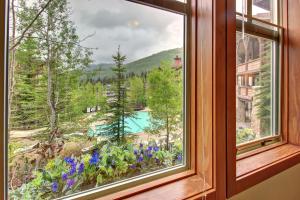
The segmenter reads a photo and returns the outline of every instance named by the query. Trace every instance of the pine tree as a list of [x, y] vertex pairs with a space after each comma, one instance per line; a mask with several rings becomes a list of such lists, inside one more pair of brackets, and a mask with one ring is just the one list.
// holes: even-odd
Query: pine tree
[[[19, 0], [19, 7], [17, 15], [18, 32], [25, 34], [19, 37], [14, 49], [17, 53], [14, 69], [17, 72], [10, 78], [15, 84], [12, 100], [12, 109], [14, 113], [11, 118], [14, 123], [23, 123], [23, 127], [27, 126], [31, 127], [33, 123], [42, 125], [47, 124], [51, 133], [59, 128], [59, 122], [72, 119], [72, 99], [73, 91], [78, 89], [80, 80], [80, 71], [91, 63], [91, 49], [82, 47], [74, 25], [70, 18], [71, 12], [67, 0], [45, 0], [35, 1], [29, 4], [24, 0]], [[30, 31], [24, 32], [29, 27], [30, 25]]]
[[257, 114], [256, 112], [257, 117], [260, 121], [260, 135], [263, 136], [270, 134], [271, 128], [271, 94], [272, 96], [271, 87], [271, 68], [272, 64], [271, 59], [271, 43], [269, 42], [265, 42], [264, 45], [264, 50], [261, 56], [261, 61], [262, 65], [261, 67], [260, 78], [258, 82], [259, 87], [255, 97], [256, 100], [255, 105], [257, 109]]
[[12, 127], [17, 128], [22, 128], [29, 129], [47, 125], [47, 110], [44, 105], [46, 99], [44, 95], [46, 91], [46, 78], [44, 75], [45, 70], [39, 57], [40, 53], [38, 49], [37, 43], [36, 39], [28, 38], [21, 44], [16, 52], [16, 60], [18, 63], [17, 67], [15, 67], [15, 89], [11, 105], [11, 122]]
[[127, 91], [125, 75], [126, 75], [126, 68], [124, 65], [125, 59], [126, 61], [126, 56], [123, 56], [120, 51], [120, 46], [117, 52], [113, 57], [114, 63], [115, 61], [116, 66], [111, 69], [116, 77], [113, 84], [110, 92], [113, 94], [108, 100], [108, 104], [109, 108], [108, 111], [109, 115], [107, 119], [106, 135], [112, 138], [112, 141], [116, 141], [119, 143], [124, 142], [126, 133], [127, 123], [125, 119], [129, 117], [133, 117], [134, 113], [128, 102], [127, 97]]

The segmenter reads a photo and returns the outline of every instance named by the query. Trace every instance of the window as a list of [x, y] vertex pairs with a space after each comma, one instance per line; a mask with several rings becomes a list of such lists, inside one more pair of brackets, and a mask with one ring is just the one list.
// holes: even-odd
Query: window
[[243, 81], [247, 87], [242, 87], [241, 81], [237, 82], [236, 91], [236, 143], [239, 149], [249, 148], [253, 149], [252, 145], [262, 144], [265, 145], [265, 140], [272, 141], [278, 141], [279, 137], [279, 103], [280, 99], [279, 95], [280, 67], [279, 47], [280, 41], [280, 30], [277, 25], [278, 22], [277, 1], [263, 0], [236, 0], [237, 32], [236, 31], [237, 52], [237, 66], [236, 75], [238, 79]]
[[237, 52], [237, 63], [238, 65], [241, 64], [245, 63], [246, 57], [246, 51], [244, 43], [242, 40], [236, 40], [238, 41]]
[[259, 58], [260, 56], [260, 43], [258, 39], [258, 38], [251, 37], [248, 42], [247, 50], [248, 54], [248, 60], [254, 60]]
[[187, 60], [189, 54], [185, 45], [187, 36], [186, 31], [187, 12], [186, 3], [172, 1], [178, 6], [161, 9], [148, 6], [148, 3], [138, 4], [140, 1], [110, 0], [92, 1], [42, 0], [25, 1], [21, 0], [11, 0], [9, 7], [9, 62], [7, 66], [8, 74], [8, 123], [7, 127], [8, 145], [8, 193], [10, 199], [50, 199], [76, 195], [83, 192], [110, 191], [117, 187], [132, 184], [138, 181], [142, 182], [168, 174], [181, 172], [189, 168], [188, 123], [188, 69]]

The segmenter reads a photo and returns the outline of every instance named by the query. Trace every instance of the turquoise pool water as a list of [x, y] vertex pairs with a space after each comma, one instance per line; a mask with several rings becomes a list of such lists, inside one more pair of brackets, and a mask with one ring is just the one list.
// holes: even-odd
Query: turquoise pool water
[[[143, 132], [145, 128], [146, 128], [149, 126], [150, 122], [149, 123], [150, 117], [150, 116], [148, 112], [141, 111], [137, 111], [135, 117], [131, 117], [125, 118], [125, 121], [127, 128], [124, 130], [128, 133], [133, 133], [131, 134]], [[100, 136], [104, 134], [106, 125], [97, 125], [95, 130], [94, 131], [91, 127], [88, 131], [88, 136], [92, 137], [95, 136]]]

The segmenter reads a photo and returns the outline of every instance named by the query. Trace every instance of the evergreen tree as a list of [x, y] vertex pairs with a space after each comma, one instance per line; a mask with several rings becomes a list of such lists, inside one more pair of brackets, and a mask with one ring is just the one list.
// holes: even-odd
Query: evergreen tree
[[[91, 54], [90, 49], [83, 48], [80, 44], [79, 38], [76, 33], [76, 29], [70, 19], [71, 12], [68, 6], [67, 0], [52, 0], [42, 15], [38, 18], [33, 26], [33, 30], [35, 30], [32, 36], [37, 37], [39, 42], [39, 47], [42, 53], [41, 57], [46, 68], [47, 86], [47, 100], [49, 120], [49, 127], [51, 132], [58, 128], [59, 116], [63, 119], [68, 105], [71, 101], [72, 90], [78, 87], [79, 78], [78, 77], [76, 71], [87, 66], [91, 61], [89, 58]], [[43, 0], [35, 3], [34, 8], [43, 6], [47, 1]]]
[[264, 48], [263, 46], [264, 51], [262, 52], [261, 59], [261, 67], [260, 78], [258, 82], [259, 87], [255, 97], [256, 100], [255, 105], [257, 109], [257, 114], [256, 112], [257, 117], [260, 121], [260, 132], [261, 136], [264, 136], [270, 134], [271, 128], [271, 94], [272, 96], [271, 87], [271, 68], [272, 64], [271, 59], [271, 43], [267, 41], [268, 42], [264, 42]]
[[40, 53], [38, 49], [36, 39], [28, 38], [21, 44], [16, 52], [16, 61], [18, 62], [18, 66], [15, 69], [15, 89], [12, 101], [11, 114], [11, 125], [15, 128], [22, 128], [29, 129], [47, 125], [47, 117], [47, 110], [44, 105], [46, 99], [44, 95], [46, 91], [46, 77], [44, 76], [45, 70], [40, 59]]
[[125, 82], [126, 68], [124, 65], [125, 59], [126, 61], [126, 56], [123, 56], [120, 51], [119, 47], [116, 55], [112, 56], [116, 66], [111, 69], [116, 77], [112, 86], [109, 91], [112, 95], [108, 100], [108, 107], [109, 105], [108, 113], [109, 113], [107, 121], [108, 123], [106, 130], [106, 134], [112, 138], [112, 141], [116, 141], [119, 143], [124, 141], [126, 132], [127, 124], [125, 118], [134, 116], [133, 110], [130, 106], [126, 96], [127, 92], [127, 88]]

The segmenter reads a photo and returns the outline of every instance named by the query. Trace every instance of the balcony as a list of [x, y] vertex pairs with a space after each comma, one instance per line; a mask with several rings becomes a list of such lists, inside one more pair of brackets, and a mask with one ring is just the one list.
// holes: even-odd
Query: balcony
[[256, 73], [260, 71], [261, 63], [261, 59], [259, 58], [260, 59], [252, 60], [251, 60], [248, 62], [237, 66], [237, 75], [241, 75], [250, 74]]
[[245, 100], [252, 100], [254, 95], [255, 95], [255, 89], [251, 87], [247, 86], [236, 86], [238, 87], [237, 90], [237, 94], [238, 98]]

